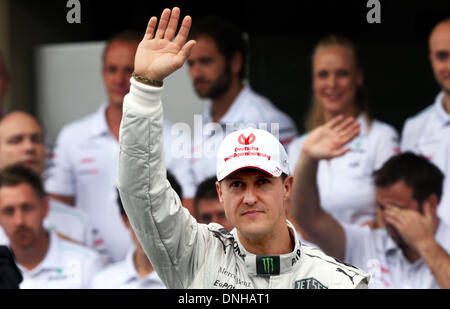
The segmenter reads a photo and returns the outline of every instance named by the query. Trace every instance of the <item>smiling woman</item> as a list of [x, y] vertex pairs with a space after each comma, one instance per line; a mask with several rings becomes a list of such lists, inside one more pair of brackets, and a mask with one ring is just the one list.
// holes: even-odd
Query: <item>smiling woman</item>
[[[368, 115], [368, 109], [367, 102], [364, 100], [361, 89], [363, 82], [363, 73], [358, 62], [357, 50], [355, 45], [349, 39], [332, 35], [321, 40], [316, 47], [313, 56], [313, 106], [309, 120], [309, 129], [311, 130], [323, 124], [335, 116], [339, 114], [356, 117], [363, 112]], [[372, 120], [368, 116], [369, 122]]]
[[[337, 219], [346, 223], [369, 224], [374, 225], [375, 215], [375, 192], [371, 177], [372, 172], [380, 167], [384, 162], [398, 151], [398, 135], [394, 128], [387, 124], [373, 119], [368, 112], [368, 104], [363, 95], [363, 71], [359, 63], [357, 48], [353, 42], [344, 37], [330, 35], [320, 40], [314, 50], [312, 60], [313, 97], [311, 111], [307, 123], [310, 132], [338, 115], [356, 118], [360, 124], [361, 134], [349, 144], [351, 151], [341, 157], [319, 162], [318, 181], [320, 197], [324, 209]], [[309, 133], [294, 140], [288, 149], [291, 170], [295, 170], [295, 165], [302, 150], [304, 141]]]

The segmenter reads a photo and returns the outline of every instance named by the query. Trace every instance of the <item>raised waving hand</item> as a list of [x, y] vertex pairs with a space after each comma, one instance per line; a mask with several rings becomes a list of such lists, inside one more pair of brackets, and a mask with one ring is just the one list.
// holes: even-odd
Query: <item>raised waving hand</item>
[[137, 50], [135, 58], [135, 73], [143, 77], [156, 81], [162, 81], [168, 76], [181, 67], [184, 63], [189, 55], [192, 48], [195, 44], [193, 40], [186, 42], [192, 22], [191, 17], [187, 16], [184, 18], [177, 34], [178, 24], [180, 16], [180, 9], [176, 7], [171, 10], [166, 8], [162, 13], [158, 25], [158, 18], [152, 17], [149, 21], [145, 35]]
[[323, 125], [315, 129], [311, 132], [309, 134], [303, 145], [303, 151], [311, 158], [316, 160], [325, 159], [331, 159], [342, 155], [349, 151], [349, 148], [342, 148], [360, 133], [359, 124], [354, 118], [345, 118], [342, 116], [337, 116]]
[[320, 204], [319, 191], [317, 185], [317, 172], [319, 160], [326, 159], [330, 159], [341, 156], [350, 150], [346, 145], [360, 133], [359, 123], [353, 118], [345, 118], [342, 116], [338, 116], [318, 127], [309, 133], [304, 143], [294, 174], [294, 182], [292, 194], [292, 216], [297, 223], [306, 233], [311, 238], [313, 243], [317, 244], [326, 253], [342, 260], [345, 258], [345, 233], [343, 228], [338, 221], [329, 214], [323, 210]]

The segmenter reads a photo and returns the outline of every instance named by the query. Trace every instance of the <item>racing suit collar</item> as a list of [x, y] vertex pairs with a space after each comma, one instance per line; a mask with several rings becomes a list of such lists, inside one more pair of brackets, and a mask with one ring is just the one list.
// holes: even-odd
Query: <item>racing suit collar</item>
[[278, 255], [256, 255], [248, 252], [240, 242], [236, 228], [231, 232], [238, 245], [240, 252], [245, 254], [242, 255], [247, 271], [249, 275], [278, 275], [290, 272], [300, 260], [302, 253], [299, 239], [298, 241], [297, 235], [293, 226], [287, 219], [286, 221], [289, 229], [291, 230], [291, 234], [294, 239], [294, 250], [288, 254]]

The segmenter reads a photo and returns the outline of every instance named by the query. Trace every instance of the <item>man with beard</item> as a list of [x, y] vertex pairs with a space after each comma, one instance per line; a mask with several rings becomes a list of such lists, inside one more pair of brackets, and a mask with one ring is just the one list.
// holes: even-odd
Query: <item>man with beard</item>
[[[448, 136], [450, 135], [450, 17], [436, 24], [431, 33], [429, 39], [429, 57], [435, 78], [441, 89], [435, 100], [435, 102], [416, 115], [406, 120], [402, 134], [401, 151], [411, 151], [423, 155], [438, 167], [447, 175], [450, 171], [450, 145]], [[450, 226], [450, 182], [447, 176], [444, 186], [448, 190], [444, 190], [438, 211], [439, 217]]]
[[440, 170], [425, 158], [411, 153], [404, 153], [393, 157], [374, 173], [374, 180], [376, 188], [376, 203], [381, 212], [383, 224], [387, 228], [372, 230], [366, 226], [349, 225], [340, 223], [322, 209], [319, 198], [316, 178], [318, 162], [340, 156], [349, 151], [337, 143], [338, 136], [332, 131], [338, 120], [334, 119], [315, 129], [306, 140], [295, 171], [292, 204], [293, 218], [310, 237], [312, 241], [328, 254], [336, 257], [363, 269], [371, 274], [370, 288], [450, 288], [450, 258], [448, 254], [450, 249], [449, 228], [437, 217], [436, 212], [442, 192], [443, 175]]
[[20, 285], [20, 289], [70, 289], [87, 288], [92, 278], [102, 265], [100, 256], [94, 251], [69, 241], [64, 240], [44, 228], [43, 221], [49, 210], [46, 197], [40, 177], [30, 169], [21, 165], [14, 165], [3, 169], [0, 173], [0, 224], [4, 229], [10, 241], [10, 245], [23, 276], [23, 280]]
[[211, 99], [202, 115], [202, 130], [195, 132], [191, 165], [191, 173], [193, 180], [181, 179], [185, 197], [193, 198], [197, 187], [201, 182], [215, 174], [215, 162], [217, 150], [221, 142], [228, 133], [251, 126], [269, 131], [277, 137], [285, 148], [297, 134], [297, 130], [292, 120], [283, 112], [278, 109], [266, 98], [253, 91], [249, 85], [244, 82], [247, 65], [247, 51], [246, 42], [240, 29], [224, 20], [218, 17], [209, 16], [195, 21], [191, 29], [190, 38], [197, 41], [187, 61], [189, 71], [196, 93], [202, 98]]

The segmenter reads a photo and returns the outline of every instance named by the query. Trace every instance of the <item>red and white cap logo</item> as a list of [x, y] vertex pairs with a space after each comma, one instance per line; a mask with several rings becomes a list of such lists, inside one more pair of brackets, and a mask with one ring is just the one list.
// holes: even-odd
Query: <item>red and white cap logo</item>
[[290, 171], [286, 151], [277, 138], [267, 131], [253, 128], [247, 128], [245, 129], [236, 131], [228, 135], [223, 141], [218, 150], [217, 157], [217, 179], [220, 181], [238, 170], [246, 168], [252, 168], [261, 170], [273, 176], [278, 177], [283, 173], [289, 175]]
[[246, 138], [244, 134], [239, 135], [238, 142], [242, 145], [249, 145], [255, 142], [256, 138], [254, 134], [252, 133]]

